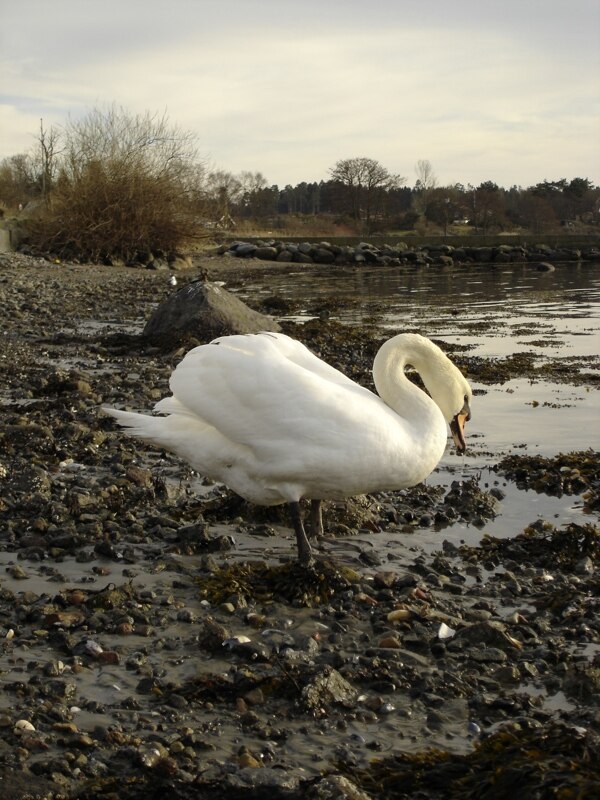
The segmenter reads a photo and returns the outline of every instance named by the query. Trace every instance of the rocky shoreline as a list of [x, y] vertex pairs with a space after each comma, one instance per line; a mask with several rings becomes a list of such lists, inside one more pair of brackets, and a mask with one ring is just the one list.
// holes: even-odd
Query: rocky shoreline
[[408, 265], [419, 266], [437, 265], [450, 267], [456, 263], [491, 264], [534, 263], [541, 269], [550, 270], [555, 263], [599, 260], [600, 250], [597, 246], [571, 247], [554, 247], [545, 244], [531, 245], [500, 244], [495, 246], [455, 246], [445, 243], [424, 245], [412, 248], [405, 243], [385, 244], [379, 246], [366, 242], [355, 245], [342, 245], [329, 242], [289, 242], [271, 239], [251, 242], [237, 241], [221, 245], [217, 253], [246, 259], [253, 258], [268, 261], [314, 264], [402, 266]]
[[[223, 488], [211, 486], [178, 461], [123, 436], [99, 409], [104, 404], [149, 409], [166, 391], [168, 376], [184, 351], [161, 349], [139, 335], [155, 306], [172, 291], [162, 271], [55, 264], [17, 254], [0, 256], [0, 303], [6, 311], [0, 346], [0, 675], [0, 795], [7, 800], [78, 798], [212, 798], [350, 800], [410, 798], [504, 798], [516, 790], [540, 798], [596, 796], [600, 782], [599, 458], [591, 451], [547, 459], [498, 459], [496, 479], [486, 487], [458, 479], [446, 487], [427, 485], [331, 505], [316, 569], [300, 571], [293, 560], [292, 535], [282, 509], [254, 509]], [[586, 505], [588, 523], [561, 528], [528, 518], [509, 540], [484, 539], [477, 548], [451, 543], [444, 534], [458, 519], [482, 529], [501, 509], [508, 481], [557, 497], [566, 492]], [[359, 327], [343, 331], [325, 319], [303, 327], [284, 324], [354, 378], [368, 385], [372, 355], [383, 332]], [[239, 261], [228, 257], [195, 263], [213, 278], [239, 276]], [[419, 531], [439, 530], [440, 547], [432, 554], [419, 546]], [[462, 368], [479, 367], [462, 355]]]

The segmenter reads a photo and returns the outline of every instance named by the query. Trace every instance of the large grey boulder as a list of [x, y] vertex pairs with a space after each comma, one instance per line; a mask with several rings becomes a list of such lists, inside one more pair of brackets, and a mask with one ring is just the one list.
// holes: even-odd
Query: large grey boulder
[[193, 281], [168, 297], [160, 304], [145, 326], [143, 336], [153, 343], [168, 348], [184, 342], [191, 337], [200, 341], [209, 341], [218, 336], [241, 333], [254, 333], [262, 331], [281, 331], [280, 327], [274, 319], [253, 310], [232, 294], [223, 288], [212, 283], [204, 281]]

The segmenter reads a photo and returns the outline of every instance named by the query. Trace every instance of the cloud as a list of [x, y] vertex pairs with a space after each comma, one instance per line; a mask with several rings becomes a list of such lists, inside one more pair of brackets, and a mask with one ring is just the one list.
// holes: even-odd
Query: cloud
[[[8, 99], [2, 117], [2, 158], [38, 129], [40, 115], [47, 124], [59, 124], [92, 108], [115, 102], [134, 112], [166, 110], [171, 121], [197, 133], [200, 148], [213, 162], [230, 171], [259, 170], [279, 185], [323, 178], [338, 158], [367, 154], [414, 182], [413, 166], [418, 158], [430, 159], [441, 182], [494, 180], [506, 185], [577, 174], [599, 180], [600, 172], [596, 142], [598, 119], [595, 50], [590, 49], [592, 5], [576, 0], [568, 15], [554, 0], [545, 3], [505, 1], [501, 8], [463, 0], [454, 4], [374, 1], [368, 8], [354, 0], [297, 4], [251, 1], [112, 3], [75, 5], [67, 0], [58, 0], [50, 6], [36, 0], [21, 0], [22, 16], [35, 7], [39, 22], [31, 25], [18, 28], [21, 43], [12, 41], [1, 66]], [[54, 28], [44, 32], [40, 19]]]

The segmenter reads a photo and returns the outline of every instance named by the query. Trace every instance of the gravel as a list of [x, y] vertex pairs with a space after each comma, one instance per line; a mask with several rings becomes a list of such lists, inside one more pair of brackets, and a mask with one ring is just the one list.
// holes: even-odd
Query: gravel
[[[597, 454], [575, 454], [563, 461], [504, 463], [498, 468], [507, 480], [584, 495], [588, 503], [588, 523], [558, 530], [544, 520], [506, 540], [483, 539], [477, 548], [447, 542], [444, 535], [459, 519], [481, 528], [499, 512], [504, 494], [499, 486], [487, 492], [468, 480], [331, 504], [315, 570], [300, 569], [293, 559], [293, 535], [282, 509], [254, 509], [223, 487], [211, 485], [176, 459], [123, 436], [100, 410], [103, 403], [147, 410], [167, 391], [168, 376], [184, 350], [163, 352], [139, 337], [147, 317], [171, 290], [167, 272], [59, 264], [18, 254], [0, 255], [0, 305], [5, 313], [0, 348], [0, 792], [4, 798], [267, 797], [271, 798], [493, 797], [489, 782], [494, 774], [569, 789], [590, 797], [599, 784], [600, 623]], [[351, 334], [321, 319], [300, 333], [365, 384], [376, 332], [359, 328]], [[240, 263], [206, 256], [201, 263], [213, 278], [235, 273]], [[440, 548], [431, 554], [419, 547], [419, 529], [439, 530]]]

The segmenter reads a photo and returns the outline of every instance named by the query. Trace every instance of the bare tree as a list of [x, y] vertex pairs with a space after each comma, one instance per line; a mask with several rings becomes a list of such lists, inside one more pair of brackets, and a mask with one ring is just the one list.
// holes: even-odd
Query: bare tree
[[261, 198], [268, 185], [268, 182], [261, 172], [242, 171], [238, 177], [241, 187], [241, 205], [244, 212], [251, 216], [256, 216], [260, 213], [261, 207]]
[[60, 135], [57, 129], [52, 127], [48, 130], [44, 128], [43, 119], [40, 119], [40, 131], [38, 137], [39, 148], [38, 152], [39, 156], [39, 171], [40, 191], [43, 202], [47, 204], [54, 180], [57, 167], [58, 146], [60, 141]]
[[417, 178], [415, 185], [412, 204], [414, 210], [420, 215], [424, 214], [430, 200], [431, 195], [437, 184], [437, 180], [430, 161], [423, 159], [416, 162], [415, 170]]
[[386, 193], [402, 185], [405, 179], [398, 175], [390, 173], [387, 169], [376, 160], [365, 157], [357, 157], [339, 160], [330, 171], [332, 180], [337, 181], [347, 187], [350, 199], [352, 217], [359, 223], [363, 219], [368, 230], [375, 215], [382, 212], [385, 204]]
[[[112, 106], [106, 111], [95, 109], [82, 119], [68, 124], [64, 130], [64, 146], [57, 163], [59, 167], [53, 185], [50, 206], [34, 232], [40, 247], [66, 255], [102, 260], [115, 257], [134, 261], [139, 253], [161, 250], [171, 252], [199, 233], [197, 216], [193, 201], [191, 176], [198, 163], [193, 135], [169, 125], [166, 115], [146, 113], [133, 116], [121, 107]], [[41, 142], [44, 148], [46, 166], [54, 165], [54, 139], [45, 133], [42, 125]]]
[[66, 128], [66, 157], [64, 163], [66, 168], [76, 174], [91, 161], [100, 161], [119, 169], [123, 167], [136, 168], [155, 178], [166, 176], [179, 178], [198, 159], [195, 135], [169, 123], [167, 115], [148, 112], [132, 115], [120, 106], [112, 105], [106, 110], [94, 109], [81, 120], [69, 122]]
[[211, 219], [222, 227], [227, 228], [234, 227], [233, 211], [234, 207], [241, 199], [243, 192], [243, 187], [239, 178], [230, 172], [223, 170], [214, 170], [208, 174], [206, 185]]
[[437, 185], [437, 178], [434, 173], [431, 161], [422, 159], [417, 161], [415, 168], [417, 179], [415, 186], [416, 190], [426, 191], [435, 189]]

